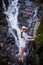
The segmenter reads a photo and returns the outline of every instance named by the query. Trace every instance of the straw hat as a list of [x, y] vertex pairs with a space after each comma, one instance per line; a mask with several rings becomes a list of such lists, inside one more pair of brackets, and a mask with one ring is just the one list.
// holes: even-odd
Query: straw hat
[[27, 29], [25, 30], [29, 29], [25, 26], [22, 26], [22, 29]]

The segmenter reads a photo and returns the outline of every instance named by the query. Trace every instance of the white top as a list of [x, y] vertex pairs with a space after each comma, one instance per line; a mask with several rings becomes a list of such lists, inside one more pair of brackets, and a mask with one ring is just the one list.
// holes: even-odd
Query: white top
[[22, 34], [22, 38], [20, 40], [20, 47], [26, 48], [25, 47], [29, 40], [28, 37], [29, 37], [27, 33], [23, 32]]

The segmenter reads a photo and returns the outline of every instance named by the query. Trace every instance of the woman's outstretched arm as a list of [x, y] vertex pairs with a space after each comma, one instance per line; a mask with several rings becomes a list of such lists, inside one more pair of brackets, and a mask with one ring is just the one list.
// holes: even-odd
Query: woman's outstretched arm
[[28, 39], [33, 39], [35, 37], [32, 36], [28, 36]]
[[27, 39], [30, 41], [34, 41], [36, 39], [32, 38], [34, 39]]

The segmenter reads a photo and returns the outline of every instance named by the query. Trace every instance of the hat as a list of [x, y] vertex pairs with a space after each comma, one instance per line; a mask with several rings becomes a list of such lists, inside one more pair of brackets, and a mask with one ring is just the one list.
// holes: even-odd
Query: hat
[[25, 26], [22, 26], [22, 29], [27, 29], [25, 30], [29, 29]]

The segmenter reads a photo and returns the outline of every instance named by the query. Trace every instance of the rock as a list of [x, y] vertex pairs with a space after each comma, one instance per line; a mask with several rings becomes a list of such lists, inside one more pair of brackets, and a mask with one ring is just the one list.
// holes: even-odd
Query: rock
[[37, 22], [35, 25], [33, 32], [33, 36], [36, 40], [37, 35], [37, 31], [40, 24], [40, 22]]
[[8, 25], [5, 14], [1, 11], [0, 12], [0, 38], [6, 37], [6, 35], [8, 30], [6, 29], [8, 29]]
[[0, 10], [4, 10], [3, 9], [2, 5], [3, 6], [2, 0], [0, 0]]
[[0, 0], [0, 10], [4, 11], [3, 5], [3, 1], [4, 1], [4, 3], [7, 10], [9, 3], [9, 1], [8, 0]]
[[5, 6], [6, 4], [6, 9], [7, 9], [9, 5], [9, 1], [8, 0], [4, 0]]
[[5, 60], [9, 58], [8, 51], [7, 53], [6, 49], [8, 45], [5, 43], [6, 39], [5, 40], [6, 36], [7, 38], [8, 26], [5, 14], [1, 11], [0, 12], [0, 60], [5, 63], [7, 63], [4, 61], [7, 61]]

